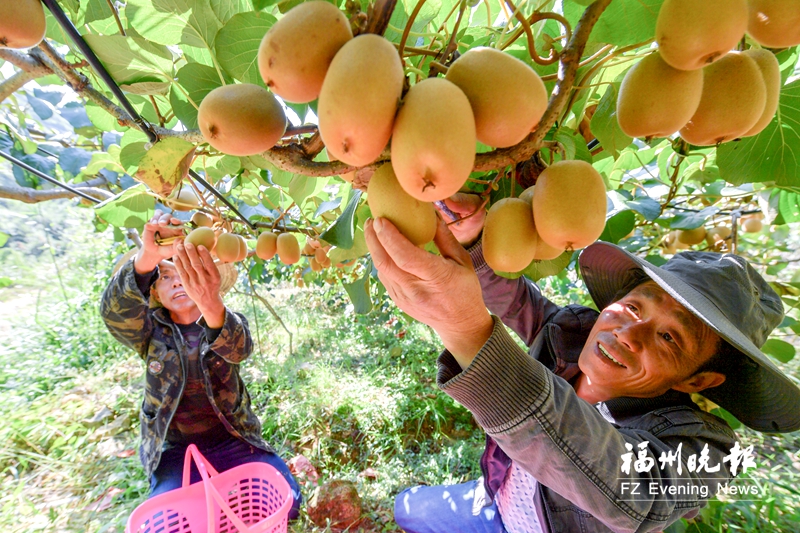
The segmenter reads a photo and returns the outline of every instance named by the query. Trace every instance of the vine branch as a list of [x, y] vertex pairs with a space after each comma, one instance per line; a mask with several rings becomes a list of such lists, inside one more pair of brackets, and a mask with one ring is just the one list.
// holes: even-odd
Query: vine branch
[[[8, 186], [0, 186], [0, 198], [15, 200], [25, 203], [32, 204], [56, 199], [69, 198], [75, 198], [77, 195], [67, 190], [59, 188], [44, 190], [38, 190], [26, 187]], [[101, 201], [113, 197], [113, 194], [97, 187], [108, 182], [104, 177], [99, 177], [88, 181], [70, 185], [82, 192]]]

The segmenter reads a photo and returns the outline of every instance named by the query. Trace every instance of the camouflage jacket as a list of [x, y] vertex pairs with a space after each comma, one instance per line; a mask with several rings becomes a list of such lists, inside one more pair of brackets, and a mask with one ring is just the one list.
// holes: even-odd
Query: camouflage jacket
[[[111, 334], [122, 343], [136, 351], [146, 363], [145, 397], [140, 410], [141, 438], [140, 458], [149, 477], [158, 466], [168, 428], [182, 396], [186, 380], [188, 355], [181, 333], [164, 308], [150, 309], [147, 296], [137, 285], [132, 260], [123, 266], [111, 280], [103, 295], [101, 306], [101, 315]], [[239, 364], [252, 352], [252, 342], [245, 317], [226, 308], [225, 322], [218, 336], [211, 343], [205, 337], [200, 344], [200, 362], [210, 403], [228, 432], [263, 450], [274, 451], [262, 438], [260, 421], [251, 408], [250, 398], [239, 372]], [[205, 326], [204, 318], [198, 324]]]

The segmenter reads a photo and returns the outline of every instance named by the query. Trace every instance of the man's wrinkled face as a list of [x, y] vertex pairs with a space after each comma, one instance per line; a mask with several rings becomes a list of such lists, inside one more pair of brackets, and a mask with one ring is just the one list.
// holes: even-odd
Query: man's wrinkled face
[[173, 264], [169, 262], [163, 261], [159, 264], [159, 277], [152, 287], [151, 292], [161, 304], [165, 308], [171, 312], [182, 312], [196, 307], [195, 302], [189, 298], [183, 288], [183, 284], [177, 270]]
[[654, 282], [648, 281], [638, 286], [620, 300], [611, 304], [602, 311], [580, 355], [579, 367], [596, 390], [601, 390], [606, 397], [652, 397], [660, 395], [688, 379], [716, 352], [720, 339], [708, 326], [688, 311]]

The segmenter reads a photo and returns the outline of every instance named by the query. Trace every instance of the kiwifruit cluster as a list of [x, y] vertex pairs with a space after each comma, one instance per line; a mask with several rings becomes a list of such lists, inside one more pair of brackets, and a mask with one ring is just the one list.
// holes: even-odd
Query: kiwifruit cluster
[[742, 40], [747, 32], [753, 40], [766, 47], [782, 47], [800, 44], [800, 0], [665, 0], [659, 12], [656, 28], [657, 50], [648, 55], [628, 71], [621, 85], [617, 103], [617, 117], [621, 129], [630, 136], [648, 138], [666, 137], [678, 132], [686, 142], [699, 146], [710, 146], [742, 137], [757, 135], [771, 122], [777, 111], [781, 82], [779, 63], [771, 51], [755, 47], [744, 51], [732, 51]]

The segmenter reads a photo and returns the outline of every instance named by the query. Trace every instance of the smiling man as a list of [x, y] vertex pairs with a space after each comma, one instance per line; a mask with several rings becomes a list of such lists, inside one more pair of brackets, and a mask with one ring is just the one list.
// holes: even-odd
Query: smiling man
[[[449, 209], [463, 216], [478, 212], [448, 229], [441, 220], [435, 240], [441, 256], [414, 247], [387, 219], [368, 221], [365, 234], [379, 277], [400, 309], [435, 329], [446, 349], [439, 357], [438, 386], [470, 410], [487, 433], [487, 446], [480, 462], [484, 478], [459, 485], [412, 487], [396, 498], [395, 520], [406, 532], [620, 532], [661, 531], [681, 517], [690, 517], [736, 472], [731, 455], [737, 437], [724, 420], [698, 409], [689, 394], [701, 392], [755, 430], [779, 432], [800, 429], [800, 391], [759, 349], [783, 317], [782, 302], [761, 276], [743, 258], [730, 254], [691, 252], [677, 254], [660, 269], [608, 243], [595, 243], [583, 251], [578, 262], [584, 282], [599, 311], [578, 305], [560, 307], [544, 298], [534, 284], [524, 278], [513, 280], [496, 276], [483, 259], [479, 237], [485, 215], [476, 196], [459, 194], [447, 201]], [[526, 353], [512, 340], [505, 327], [513, 329], [529, 348]]]
[[[141, 235], [143, 245], [134, 258], [123, 265], [110, 281], [101, 302], [101, 314], [112, 336], [141, 355], [146, 365], [145, 394], [140, 413], [141, 427], [140, 457], [150, 480], [150, 497], [181, 487], [186, 448], [194, 443], [216, 470], [221, 472], [245, 463], [260, 462], [272, 464], [287, 480], [295, 496], [290, 518], [296, 518], [301, 498], [298, 486], [285, 463], [262, 438], [260, 421], [251, 408], [250, 398], [240, 375], [239, 366], [252, 352], [252, 342], [245, 316], [227, 309], [222, 297], [235, 283], [236, 269], [230, 264], [217, 266], [207, 249], [177, 240], [174, 245], [158, 246], [157, 235], [164, 239], [183, 236], [182, 221], [157, 211]], [[200, 474], [192, 463], [191, 483], [200, 482]]]

